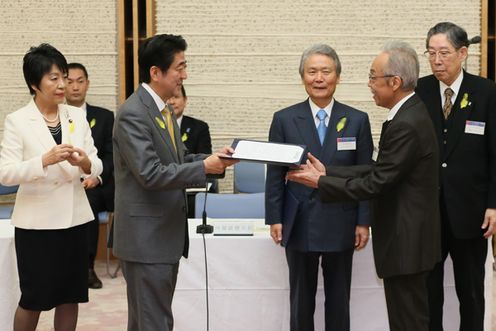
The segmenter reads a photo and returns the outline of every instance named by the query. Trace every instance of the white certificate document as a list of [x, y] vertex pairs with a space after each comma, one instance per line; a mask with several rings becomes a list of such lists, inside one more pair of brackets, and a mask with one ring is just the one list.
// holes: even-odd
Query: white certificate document
[[264, 142], [245, 140], [239, 140], [235, 148], [235, 152], [232, 154], [232, 158], [238, 159], [268, 162], [291, 164], [299, 164], [302, 158], [305, 148], [298, 145]]

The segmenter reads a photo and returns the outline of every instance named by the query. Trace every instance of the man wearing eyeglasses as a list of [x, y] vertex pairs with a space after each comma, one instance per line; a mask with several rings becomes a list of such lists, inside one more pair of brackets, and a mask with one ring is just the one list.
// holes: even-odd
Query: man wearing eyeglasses
[[371, 199], [371, 218], [374, 258], [378, 277], [383, 277], [390, 331], [427, 331], [429, 324], [428, 294], [426, 280], [435, 264], [441, 260], [439, 206], [437, 202], [438, 170], [438, 149], [432, 142], [436, 140], [433, 126], [425, 106], [414, 91], [419, 71], [417, 52], [404, 42], [389, 42], [371, 65], [368, 84], [377, 105], [389, 109], [387, 119], [382, 128], [377, 159], [373, 165], [337, 166], [326, 166], [310, 154], [306, 165], [299, 170], [288, 172], [287, 179], [318, 189], [320, 199], [324, 202], [336, 202]]
[[426, 52], [433, 74], [419, 79], [417, 92], [427, 106], [435, 128], [440, 152], [440, 205], [442, 225], [442, 260], [435, 268], [428, 281], [431, 323], [430, 330], [442, 330], [443, 294], [443, 276], [444, 262], [449, 252], [453, 263], [456, 290], [460, 305], [460, 331], [482, 331], [484, 318], [484, 268], [487, 252], [487, 238], [494, 234], [496, 229], [496, 85], [488, 80], [468, 73], [461, 68], [467, 56], [469, 43], [466, 30], [450, 22], [443, 22], [437, 24], [428, 31], [426, 43]]

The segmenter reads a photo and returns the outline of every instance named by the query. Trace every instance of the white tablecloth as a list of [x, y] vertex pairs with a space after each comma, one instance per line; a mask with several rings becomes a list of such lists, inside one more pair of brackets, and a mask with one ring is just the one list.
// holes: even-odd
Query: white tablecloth
[[11, 330], [13, 325], [13, 318], [20, 296], [19, 284], [15, 252], [14, 235], [14, 227], [10, 224], [10, 220], [6, 220], [0, 219], [0, 330]]
[[[283, 248], [276, 246], [266, 232], [259, 229], [253, 237], [218, 237], [206, 235], [208, 260], [209, 282], [210, 329], [218, 331], [230, 330], [263, 331], [289, 330], [289, 296], [288, 271]], [[203, 246], [202, 238], [195, 233], [197, 220], [190, 220], [190, 258], [181, 260], [176, 291], [173, 303], [173, 311], [175, 318], [175, 330], [180, 331], [206, 330], [205, 280]], [[372, 255], [371, 242], [366, 249], [354, 254], [351, 296], [351, 330], [381, 331], [388, 330], [387, 313], [381, 279], [377, 279]], [[445, 306], [444, 325], [446, 330], [456, 330], [459, 324], [458, 307], [452, 271], [451, 261], [448, 259], [446, 266], [445, 287]], [[486, 278], [486, 330], [490, 330], [492, 299], [492, 255], [491, 250], [488, 254]], [[316, 300], [315, 330], [324, 330], [324, 298], [321, 278]]]

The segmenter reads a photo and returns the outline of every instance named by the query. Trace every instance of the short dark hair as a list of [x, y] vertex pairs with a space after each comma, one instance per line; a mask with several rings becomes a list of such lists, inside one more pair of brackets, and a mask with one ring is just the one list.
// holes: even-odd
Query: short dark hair
[[38, 89], [44, 75], [50, 72], [53, 65], [55, 65], [63, 74], [67, 74], [67, 62], [62, 53], [52, 46], [46, 43], [43, 43], [36, 47], [31, 47], [25, 55], [23, 59], [23, 74], [31, 95], [35, 95], [35, 90], [30, 86], [35, 85]]
[[149, 83], [151, 79], [150, 76], [150, 68], [153, 66], [160, 68], [162, 72], [166, 72], [172, 64], [175, 55], [186, 50], [187, 44], [183, 37], [178, 35], [164, 34], [160, 34], [147, 39], [140, 45], [138, 52], [138, 59], [140, 78], [141, 82]]
[[88, 73], [85, 67], [85, 66], [80, 63], [73, 62], [68, 64], [68, 72], [71, 69], [77, 69], [82, 70], [86, 79], [88, 79]]
[[429, 49], [429, 41], [432, 36], [438, 34], [443, 33], [441, 34], [446, 34], [447, 38], [452, 45], [457, 50], [463, 47], [469, 47], [469, 42], [468, 38], [467, 33], [464, 29], [457, 25], [453, 23], [449, 22], [441, 22], [438, 23], [428, 31], [426, 42], [426, 48]]

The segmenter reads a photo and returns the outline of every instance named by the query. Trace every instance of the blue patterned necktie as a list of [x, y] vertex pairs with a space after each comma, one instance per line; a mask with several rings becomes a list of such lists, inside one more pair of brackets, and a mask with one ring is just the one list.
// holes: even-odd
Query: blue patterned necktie
[[327, 127], [325, 124], [325, 118], [327, 117], [327, 113], [322, 109], [321, 109], [317, 112], [317, 116], [320, 121], [320, 122], [317, 128], [319, 138], [321, 145], [323, 145], [326, 134]]

